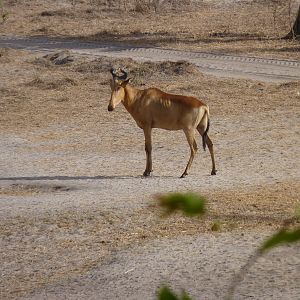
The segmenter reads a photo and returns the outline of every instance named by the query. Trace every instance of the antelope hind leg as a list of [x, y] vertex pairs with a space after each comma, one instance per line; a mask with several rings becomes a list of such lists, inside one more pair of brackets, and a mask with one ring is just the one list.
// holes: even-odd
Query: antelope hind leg
[[[206, 135], [205, 142], [208, 147], [210, 153], [212, 164], [212, 168], [211, 175], [216, 175], [215, 159], [214, 156], [213, 144], [211, 140], [208, 135]], [[202, 137], [205, 131], [203, 127], [199, 126], [198, 125], [197, 130]]]
[[215, 159], [214, 156], [213, 144], [211, 140], [207, 134], [206, 141], [206, 143], [208, 147], [211, 157], [212, 163], [212, 168], [211, 175], [216, 175]]

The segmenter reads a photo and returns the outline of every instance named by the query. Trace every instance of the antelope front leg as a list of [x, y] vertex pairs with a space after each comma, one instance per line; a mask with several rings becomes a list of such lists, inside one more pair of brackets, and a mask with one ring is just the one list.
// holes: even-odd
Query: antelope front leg
[[146, 160], [146, 168], [143, 174], [144, 177], [150, 176], [152, 171], [152, 138], [151, 136], [152, 128], [148, 127], [143, 129], [144, 130], [145, 142]]
[[193, 161], [195, 154], [197, 151], [197, 145], [195, 141], [195, 130], [193, 129], [187, 129], [189, 130], [184, 130], [184, 132], [185, 134], [190, 147], [191, 152], [189, 160], [184, 172], [181, 176], [180, 178], [184, 178], [187, 175]]

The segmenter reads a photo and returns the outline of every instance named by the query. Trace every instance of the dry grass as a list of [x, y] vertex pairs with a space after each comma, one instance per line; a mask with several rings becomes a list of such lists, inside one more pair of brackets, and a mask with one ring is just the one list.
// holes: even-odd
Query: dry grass
[[[2, 266], [10, 264], [10, 271], [13, 276], [3, 276], [0, 282], [2, 289], [2, 295], [5, 299], [17, 297], [39, 287], [69, 279], [80, 274], [84, 274], [108, 258], [110, 253], [130, 245], [141, 243], [160, 237], [177, 237], [183, 235], [191, 235], [212, 231], [212, 226], [218, 221], [221, 225], [220, 232], [237, 231], [241, 232], [267, 230], [278, 228], [286, 218], [290, 218], [294, 213], [293, 209], [295, 202], [299, 201], [299, 183], [291, 183], [256, 187], [244, 190], [220, 190], [206, 194], [209, 206], [209, 214], [203, 219], [183, 217], [179, 214], [166, 218], [159, 217], [160, 210], [155, 201], [147, 208], [137, 210], [128, 215], [113, 213], [97, 206], [87, 210], [61, 211], [31, 216], [21, 215], [12, 219], [8, 218], [1, 221], [0, 233], [3, 238], [2, 242], [5, 246], [0, 254], [0, 262]], [[20, 186], [10, 187], [19, 190]], [[47, 265], [52, 268], [42, 268]], [[29, 186], [28, 189], [37, 189]], [[27, 190], [24, 185], [22, 190]], [[31, 265], [26, 264], [30, 261]]]
[[65, 78], [52, 80], [54, 79], [50, 78], [43, 79], [39, 77], [36, 77], [36, 78], [29, 82], [25, 84], [26, 86], [33, 87], [38, 89], [47, 90], [57, 90], [65, 88], [69, 86], [75, 86], [78, 84], [72, 79], [67, 77]]
[[[94, 120], [98, 118], [99, 111], [105, 111], [110, 97], [109, 79], [110, 75], [108, 71], [111, 66], [119, 66], [126, 67], [133, 79], [133, 83], [141, 88], [155, 86], [169, 92], [195, 96], [200, 98], [210, 105], [212, 115], [216, 117], [220, 116], [244, 114], [259, 112], [267, 112], [281, 105], [295, 109], [299, 107], [300, 82], [281, 84], [269, 84], [246, 80], [221, 79], [203, 75], [194, 66], [184, 62], [173, 63], [169, 62], [159, 63], [137, 63], [130, 59], [122, 59], [116, 60], [108, 58], [103, 58], [92, 60], [76, 57], [74, 62], [60, 66], [55, 65], [41, 56], [20, 51], [10, 50], [2, 57], [8, 61], [2, 63], [1, 73], [3, 79], [0, 86], [1, 93], [0, 104], [1, 115], [0, 126], [3, 131], [20, 131], [61, 122], [66, 118], [80, 124], [94, 124]], [[94, 125], [92, 130], [100, 130]]]
[[138, 63], [130, 58], [126, 59], [120, 59], [116, 58], [112, 59], [107, 57], [101, 57], [103, 58], [96, 59], [87, 63], [83, 62], [75, 66], [74, 70], [78, 72], [87, 74], [92, 73], [107, 73], [111, 67], [118, 68], [124, 68], [124, 67], [130, 71], [130, 76], [135, 80], [149, 80], [153, 77], [158, 75], [163, 76], [165, 75], [169, 77], [171, 76], [184, 75], [199, 75], [200, 73], [198, 68], [194, 65], [185, 61], [179, 61], [175, 62], [167, 61], [159, 63], [143, 62], [145, 63]]
[[104, 1], [75, 1], [76, 5], [72, 5], [71, 1], [54, 2], [33, 0], [29, 2], [17, 1], [6, 1], [5, 9], [11, 13], [7, 21], [0, 26], [0, 33], [5, 34], [32, 35], [49, 35], [63, 38], [70, 37], [119, 43], [128, 43], [140, 45], [159, 46], [171, 48], [246, 54], [299, 59], [299, 41], [291, 41], [279, 39], [289, 32], [297, 11], [297, 0], [292, 1], [291, 11], [289, 9], [289, 1], [243, 1], [239, 2], [201, 1], [187, 1], [191, 3], [178, 5], [179, 1], [172, 1], [174, 5], [165, 5], [155, 12], [152, 8], [146, 11], [136, 10], [130, 1], [123, 1], [130, 4], [126, 8], [122, 5], [107, 6]]

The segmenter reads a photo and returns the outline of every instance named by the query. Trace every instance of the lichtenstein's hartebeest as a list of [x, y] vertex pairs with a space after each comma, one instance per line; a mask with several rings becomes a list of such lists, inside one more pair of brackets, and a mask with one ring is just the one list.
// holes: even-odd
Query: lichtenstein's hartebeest
[[202, 137], [204, 151], [207, 144], [210, 152], [212, 163], [212, 167], [211, 176], [216, 174], [213, 146], [213, 144], [207, 134], [209, 129], [209, 110], [208, 106], [196, 98], [179, 95], [168, 94], [156, 88], [150, 88], [143, 90], [139, 90], [128, 84], [130, 79], [127, 79], [127, 74], [124, 70], [119, 70], [122, 74], [118, 76], [115, 70], [111, 69], [111, 73], [113, 77], [111, 84], [111, 98], [108, 107], [108, 111], [113, 111], [117, 105], [121, 102], [134, 119], [139, 127], [144, 130], [145, 140], [145, 149], [147, 158], [146, 167], [143, 176], [149, 176], [152, 171], [152, 159], [151, 155], [152, 149], [152, 145], [151, 134], [152, 128], [160, 128], [168, 130], [183, 130], [185, 134], [191, 150], [190, 158], [184, 171], [181, 177], [185, 177], [188, 173], [197, 150], [197, 145], [195, 139], [195, 132], [198, 131]]

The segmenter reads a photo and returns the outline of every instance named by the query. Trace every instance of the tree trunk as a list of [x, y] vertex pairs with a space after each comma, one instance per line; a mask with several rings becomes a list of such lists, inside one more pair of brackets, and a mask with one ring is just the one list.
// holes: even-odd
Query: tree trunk
[[292, 27], [290, 32], [287, 34], [285, 38], [287, 39], [291, 39], [300, 38], [300, 4], [299, 6], [298, 13], [295, 21], [293, 27]]

